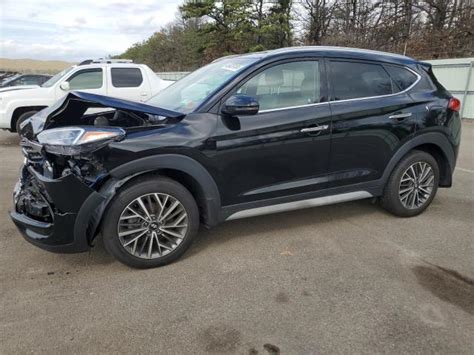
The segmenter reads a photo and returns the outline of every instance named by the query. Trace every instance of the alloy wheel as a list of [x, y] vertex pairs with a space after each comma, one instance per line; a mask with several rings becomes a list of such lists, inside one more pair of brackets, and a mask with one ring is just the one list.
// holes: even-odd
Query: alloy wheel
[[167, 194], [161, 193], [151, 193], [138, 197], [125, 207], [120, 216], [117, 228], [118, 236], [121, 244], [127, 252], [136, 257], [144, 259], [156, 259], [168, 254], [177, 248], [183, 240], [188, 229], [188, 215], [185, 209], [179, 200]]
[[432, 167], [426, 162], [421, 161], [411, 164], [405, 171], [402, 176], [399, 186], [399, 199], [403, 206], [408, 209], [416, 209], [422, 207], [430, 198], [433, 192], [435, 176]]

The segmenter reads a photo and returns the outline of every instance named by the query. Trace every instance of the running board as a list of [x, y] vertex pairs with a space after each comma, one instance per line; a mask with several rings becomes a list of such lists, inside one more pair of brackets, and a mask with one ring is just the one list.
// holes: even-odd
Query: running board
[[346, 193], [297, 201], [261, 207], [253, 208], [236, 212], [225, 219], [227, 220], [232, 220], [262, 215], [308, 208], [356, 200], [373, 197], [373, 195], [366, 191], [356, 191], [354, 192]]

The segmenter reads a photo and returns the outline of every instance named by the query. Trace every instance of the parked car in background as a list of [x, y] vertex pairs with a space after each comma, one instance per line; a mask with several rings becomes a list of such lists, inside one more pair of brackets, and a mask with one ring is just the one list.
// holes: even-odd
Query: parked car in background
[[37, 112], [51, 105], [71, 91], [78, 90], [85, 92], [138, 101], [145, 101], [172, 83], [161, 79], [146, 65], [134, 63], [130, 60], [88, 60], [64, 70], [51, 78], [39, 87], [28, 87], [28, 90], [17, 90], [15, 87], [0, 89], [0, 129], [6, 129], [17, 133], [22, 122]]
[[19, 74], [21, 75], [14, 76], [4, 81], [0, 86], [2, 88], [9, 87], [26, 86], [24, 85], [33, 86], [39, 86], [51, 78], [51, 75], [33, 74]]
[[[420, 214], [430, 205], [439, 187], [451, 187], [461, 135], [460, 104], [435, 78], [430, 65], [404, 56], [372, 51], [332, 47], [295, 47], [220, 59], [188, 75], [143, 104], [87, 93], [71, 93], [54, 105], [27, 120], [22, 128], [22, 150], [26, 159], [14, 195], [13, 221], [28, 241], [47, 250], [58, 252], [78, 252], [90, 249], [98, 232], [102, 234], [106, 248], [121, 262], [134, 267], [156, 267], [175, 260], [184, 253], [197, 233], [200, 224], [210, 227], [227, 220], [366, 198], [377, 198], [385, 209], [397, 216], [410, 217]], [[110, 112], [83, 115], [91, 107], [114, 108]]]

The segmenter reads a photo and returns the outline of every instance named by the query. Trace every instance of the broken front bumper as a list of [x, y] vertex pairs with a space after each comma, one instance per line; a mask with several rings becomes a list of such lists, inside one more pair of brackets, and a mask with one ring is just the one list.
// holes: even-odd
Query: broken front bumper
[[57, 179], [47, 178], [34, 170], [32, 166], [27, 165], [22, 168], [20, 180], [15, 187], [14, 196], [15, 210], [10, 212], [11, 218], [27, 241], [45, 250], [61, 253], [68, 253], [83, 252], [89, 250], [98, 224], [98, 220], [102, 213], [105, 197], [89, 187], [77, 177], [73, 173]]

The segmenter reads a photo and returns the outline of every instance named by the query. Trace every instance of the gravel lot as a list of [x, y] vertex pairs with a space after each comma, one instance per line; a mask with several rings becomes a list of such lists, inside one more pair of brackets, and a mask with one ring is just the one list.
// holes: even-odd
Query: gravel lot
[[474, 340], [474, 124], [464, 123], [463, 143], [452, 189], [440, 189], [431, 207], [421, 216], [410, 219], [399, 219], [386, 213], [368, 200], [229, 222], [209, 231], [203, 230], [190, 251], [178, 262], [163, 268], [143, 271], [129, 269], [110, 258], [100, 244], [89, 253], [70, 255], [56, 255], [37, 249], [22, 239], [6, 213], [11, 207], [11, 194], [22, 158], [15, 134], [0, 132], [1, 181], [0, 195], [0, 353], [123, 353], [127, 352], [272, 354], [277, 353], [472, 353]]

